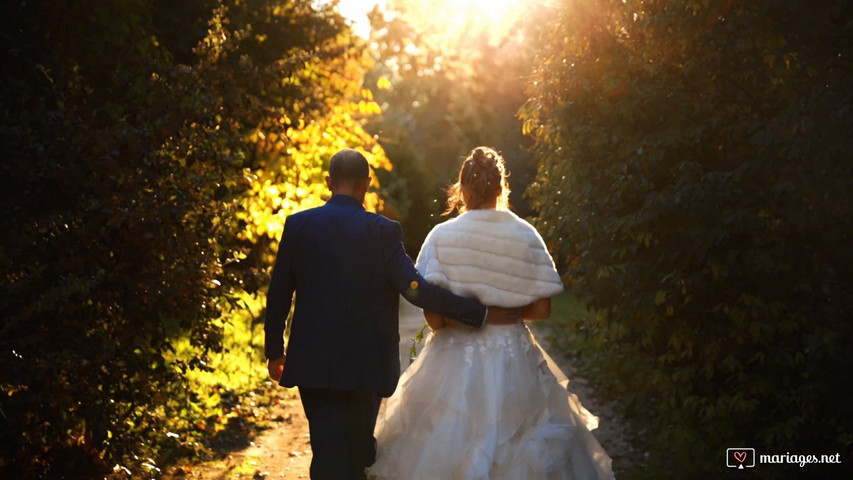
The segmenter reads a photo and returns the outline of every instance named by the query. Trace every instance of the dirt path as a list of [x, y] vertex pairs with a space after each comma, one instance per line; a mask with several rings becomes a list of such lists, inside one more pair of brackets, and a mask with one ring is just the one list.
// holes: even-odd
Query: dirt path
[[[224, 458], [200, 462], [180, 464], [172, 468], [163, 476], [164, 480], [185, 480], [290, 479], [309, 478], [309, 469], [312, 456], [309, 440], [308, 427], [297, 389], [277, 388], [270, 394], [274, 396], [273, 406], [269, 413], [270, 427], [259, 434], [252, 440], [247, 448], [227, 453]], [[420, 310], [401, 300], [400, 330], [401, 334], [400, 351], [401, 367], [406, 368], [409, 364], [411, 340], [421, 328], [424, 322]]]
[[603, 401], [596, 395], [594, 387], [589, 380], [578, 375], [576, 370], [569, 359], [570, 352], [560, 352], [550, 346], [549, 339], [551, 332], [547, 320], [528, 324], [536, 339], [554, 360], [569, 379], [568, 390], [577, 395], [582, 405], [599, 418], [599, 427], [591, 431], [613, 461], [613, 469], [616, 479], [628, 469], [629, 465], [639, 464], [642, 460], [642, 453], [633, 447], [636, 443], [633, 432], [626, 420], [616, 413], [612, 405]]
[[271, 392], [273, 406], [269, 411], [269, 427], [261, 432], [249, 442], [249, 446], [243, 449], [226, 453], [224, 458], [178, 465], [169, 470], [163, 477], [164, 480], [221, 480], [244, 479], [289, 479], [308, 478], [311, 455], [308, 432], [308, 427], [296, 389], [277, 388]]
[[[228, 453], [225, 458], [175, 467], [163, 478], [167, 480], [297, 479], [308, 478], [311, 454], [307, 424], [297, 390], [280, 388], [271, 392], [275, 397], [270, 414], [270, 427], [256, 436], [247, 448]], [[598, 399], [586, 379], [577, 376], [568, 360], [549, 347], [549, 331], [547, 322], [530, 324], [534, 334], [543, 347], [551, 354], [570, 379], [570, 390], [577, 394], [583, 405], [600, 418], [600, 426], [593, 433], [614, 461], [614, 467], [618, 477], [619, 466], [622, 462], [634, 460], [638, 453], [632, 449], [627, 424], [613, 412], [612, 408]], [[403, 370], [409, 365], [410, 350], [412, 339], [425, 324], [420, 310], [405, 302], [401, 302], [400, 333], [400, 359]]]

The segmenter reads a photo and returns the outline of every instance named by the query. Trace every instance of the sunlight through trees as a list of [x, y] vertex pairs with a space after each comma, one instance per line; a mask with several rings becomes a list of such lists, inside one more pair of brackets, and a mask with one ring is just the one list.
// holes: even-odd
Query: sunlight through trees
[[[853, 444], [849, 344], [853, 341], [851, 168], [853, 97], [853, 12], [848, 2], [681, 0], [395, 0], [362, 2], [371, 30], [341, 16], [336, 0], [136, 0], [125, 2], [5, 2], [0, 9], [4, 61], [0, 98], [0, 209], [0, 477], [55, 478], [65, 472], [90, 472], [94, 477], [152, 478], [178, 459], [202, 457], [223, 435], [246, 436], [255, 401], [248, 393], [262, 386], [261, 323], [269, 275], [287, 214], [323, 204], [328, 194], [322, 180], [332, 154], [347, 146], [365, 151], [376, 178], [366, 206], [404, 223], [407, 250], [413, 257], [443, 209], [445, 190], [468, 151], [476, 145], [492, 145], [507, 158], [515, 212], [536, 222], [572, 292], [592, 313], [574, 324], [579, 368], [632, 424], [647, 458], [641, 465], [614, 465], [623, 478], [719, 478], [725, 446], [750, 445], [780, 452], [849, 454]], [[798, 470], [760, 469], [759, 478], [838, 478], [839, 471], [810, 466]], [[355, 0], [341, 0], [341, 12], [357, 12]]]
[[[299, 1], [204, 1], [170, 4], [161, 0], [142, 0], [118, 5], [90, 1], [84, 6], [46, 2], [16, 2], [2, 6], [5, 51], [11, 56], [4, 69], [1, 134], [5, 154], [2, 178], [2, 334], [0, 338], [1, 477], [38, 478], [64, 471], [154, 477], [160, 466], [182, 455], [200, 455], [216, 435], [239, 427], [240, 395], [257, 387], [263, 370], [259, 327], [263, 295], [285, 215], [323, 202], [322, 176], [332, 154], [344, 146], [362, 148], [378, 171], [392, 168], [382, 149], [361, 125], [380, 110], [362, 81], [372, 62], [338, 13]], [[369, 208], [381, 208], [383, 202], [376, 193], [370, 195]]]

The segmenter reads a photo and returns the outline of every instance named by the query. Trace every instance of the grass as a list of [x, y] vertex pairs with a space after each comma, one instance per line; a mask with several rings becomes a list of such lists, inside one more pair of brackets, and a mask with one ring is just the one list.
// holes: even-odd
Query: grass
[[592, 315], [586, 309], [584, 303], [569, 291], [565, 291], [560, 294], [552, 297], [552, 308], [551, 315], [547, 320], [543, 320], [540, 326], [547, 330], [549, 339], [555, 354], [570, 357], [576, 357], [578, 352], [586, 337], [586, 322]]
[[[236, 307], [229, 308], [221, 319], [215, 321], [222, 329], [222, 350], [206, 352], [204, 367], [187, 369], [182, 375], [186, 383], [186, 390], [175, 393], [158, 411], [168, 427], [157, 433], [162, 442], [159, 461], [167, 467], [183, 458], [221, 458], [229, 452], [244, 448], [257, 432], [267, 426], [266, 412], [276, 400], [269, 394], [278, 388], [267, 380], [267, 371], [262, 351], [264, 332], [262, 323], [258, 321], [264, 301], [264, 297], [242, 294]], [[178, 361], [188, 362], [201, 352], [190, 341], [188, 333], [171, 340], [175, 351], [165, 356], [174, 363], [173, 368], [178, 369]]]
[[549, 321], [565, 322], [573, 320], [588, 318], [592, 315], [587, 311], [583, 302], [575, 297], [571, 291], [565, 291], [553, 297], [552, 298], [552, 313]]

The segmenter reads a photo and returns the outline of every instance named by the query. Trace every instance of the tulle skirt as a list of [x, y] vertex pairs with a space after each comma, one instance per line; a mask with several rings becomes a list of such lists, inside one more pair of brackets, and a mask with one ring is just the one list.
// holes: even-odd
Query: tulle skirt
[[447, 327], [431, 334], [418, 358], [402, 375], [396, 391], [388, 400], [376, 426], [377, 462], [367, 470], [369, 478], [401, 480], [469, 480], [604, 479], [613, 478], [610, 458], [589, 431], [597, 427], [598, 419], [588, 412], [566, 388], [568, 381], [536, 341], [526, 326], [522, 323], [511, 325], [488, 325], [480, 330]]

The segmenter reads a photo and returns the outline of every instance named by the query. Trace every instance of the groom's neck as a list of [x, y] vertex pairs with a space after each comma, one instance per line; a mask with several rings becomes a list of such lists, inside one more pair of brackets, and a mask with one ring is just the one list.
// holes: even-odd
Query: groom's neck
[[352, 197], [359, 201], [363, 205], [366, 193], [366, 192], [355, 189], [345, 188], [337, 188], [331, 191], [333, 195], [343, 195]]

